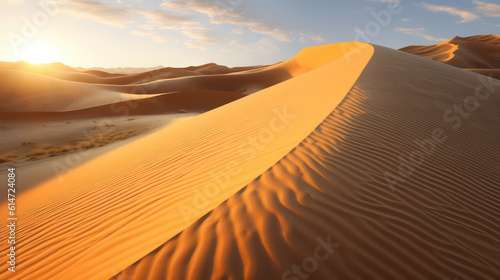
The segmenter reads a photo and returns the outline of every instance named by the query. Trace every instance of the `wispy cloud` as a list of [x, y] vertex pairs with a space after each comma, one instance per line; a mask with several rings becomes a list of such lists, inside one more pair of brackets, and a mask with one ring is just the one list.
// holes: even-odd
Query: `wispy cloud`
[[[310, 41], [325, 42], [324, 38], [317, 34], [295, 31], [291, 30], [285, 26], [260, 18], [251, 12], [243, 2], [235, 1], [187, 0], [163, 0], [158, 9], [147, 9], [139, 8], [132, 4], [124, 4], [123, 1], [102, 2], [98, 0], [64, 0], [66, 5], [61, 5], [61, 12], [71, 15], [76, 18], [86, 19], [113, 26], [124, 28], [130, 28], [130, 33], [137, 36], [148, 37], [157, 42], [164, 42], [168, 39], [162, 33], [162, 29], [175, 30], [188, 38], [186, 46], [203, 50], [207, 49], [211, 45], [218, 45], [226, 47], [250, 47], [255, 50], [275, 51], [278, 47], [276, 42], [293, 42], [297, 40], [304, 42]], [[259, 42], [248, 42], [242, 43], [231, 38], [217, 33], [219, 29], [213, 25], [233, 25], [229, 34], [233, 37], [248, 33], [261, 34]], [[25, 0], [0, 0], [0, 3], [12, 3]], [[206, 15], [209, 20], [208, 24], [198, 19]], [[54, 3], [61, 0], [39, 0], [43, 2]]]
[[489, 17], [500, 17], [500, 5], [498, 4], [496, 4], [485, 2], [475, 0], [474, 3], [477, 5], [476, 10], [483, 15]]
[[212, 24], [230, 24], [238, 26], [246, 26], [253, 32], [272, 36], [275, 40], [289, 42], [293, 41], [285, 27], [262, 20], [257, 19], [253, 16], [249, 15], [241, 6], [235, 4], [231, 5], [229, 0], [227, 3], [220, 1], [192, 0], [164, 0], [161, 7], [167, 10], [174, 10], [178, 12], [186, 14], [201, 13], [206, 15], [209, 17]]
[[248, 44], [244, 44], [241, 42], [237, 40], [232, 40], [227, 44], [226, 48], [221, 49], [220, 51], [225, 52], [235, 51], [233, 50], [235, 49], [230, 47], [234, 47], [242, 49], [243, 49], [249, 52], [256, 52], [271, 53], [279, 51], [279, 47], [273, 42], [268, 38], [263, 37], [259, 41], [252, 43]]
[[213, 45], [218, 44], [222, 41], [221, 40], [213, 30], [209, 29], [200, 29], [196, 30], [183, 30], [182, 33], [192, 39], [194, 39], [198, 41], [203, 43]]
[[241, 35], [245, 33], [245, 31], [241, 28], [238, 28], [234, 29], [230, 32]]
[[427, 30], [424, 28], [406, 28], [398, 27], [393, 29], [395, 30], [393, 31], [400, 32], [406, 34], [412, 35], [424, 38], [430, 41], [437, 41], [441, 42], [442, 41], [446, 41], [446, 39], [442, 38], [437, 38], [432, 36], [425, 33], [423, 32]]
[[[133, 13], [127, 9], [123, 8], [117, 8], [109, 4], [100, 2], [87, 0], [85, 1], [70, 0], [66, 0], [65, 4], [61, 6], [61, 11], [67, 14], [71, 14], [77, 18], [86, 18], [98, 22], [110, 25], [121, 27], [125, 27], [132, 22]], [[42, 2], [52, 3], [59, 2], [56, 0], [45, 0]]]
[[446, 6], [439, 6], [423, 2], [418, 4], [417, 5], [422, 7], [430, 11], [437, 12], [444, 12], [453, 15], [461, 17], [462, 19], [459, 23], [464, 23], [473, 21], [479, 18], [480, 17], [476, 14], [468, 11], [462, 10], [460, 10], [454, 7]]
[[262, 52], [264, 52], [271, 53], [279, 50], [279, 48], [267, 38], [261, 38], [256, 44], [256, 49]]
[[319, 42], [323, 42], [326, 40], [323, 37], [317, 34], [311, 34], [299, 33], [300, 37], [300, 42], [305, 43], [307, 42], [307, 39], [309, 39], [313, 41]]
[[[163, 29], [171, 29], [178, 28], [182, 25], [187, 24], [193, 24], [197, 23], [195, 20], [187, 16], [170, 15], [163, 10], [150, 10], [119, 6], [114, 5], [107, 3], [89, 0], [84, 1], [72, 0], [66, 0], [65, 5], [60, 5], [62, 13], [70, 14], [77, 18], [85, 18], [93, 21], [123, 28], [134, 22], [134, 18], [139, 15], [145, 17], [148, 23], [141, 26], [141, 28], [150, 30], [158, 28]], [[54, 3], [59, 0], [41, 0], [46, 3]]]
[[147, 30], [141, 30], [135, 29], [131, 31], [131, 33], [137, 36], [140, 36], [149, 37], [155, 41], [156, 42], [161, 43], [166, 42], [168, 38], [166, 36], [158, 35], [155, 31]]
[[[156, 33], [160, 29], [181, 29], [185, 26], [193, 25], [195, 26], [199, 23], [189, 16], [181, 15], [172, 15], [163, 10], [150, 10], [135, 8], [128, 6], [124, 7], [120, 6], [118, 7], [112, 4], [88, 0], [84, 1], [70, 0], [66, 0], [65, 4], [60, 6], [61, 12], [72, 15], [77, 18], [82, 18], [89, 19], [96, 22], [119, 27], [124, 28], [128, 26], [136, 19], [141, 16], [146, 19], [146, 23], [136, 27], [131, 32], [132, 35], [149, 37], [156, 42], [160, 43], [166, 41], [167, 37]], [[47, 3], [53, 3], [59, 0], [42, 0]]]
[[134, 9], [129, 10], [143, 16], [147, 19], [148, 23], [142, 26], [145, 29], [157, 29], [155, 28], [164, 29], [177, 29], [181, 27], [181, 25], [190, 25], [197, 24], [197, 21], [196, 21], [190, 17], [184, 16], [171, 15], [162, 10], [156, 10]]
[[229, 44], [229, 45], [233, 45], [237, 47], [244, 47], [242, 43], [237, 40], [232, 40]]

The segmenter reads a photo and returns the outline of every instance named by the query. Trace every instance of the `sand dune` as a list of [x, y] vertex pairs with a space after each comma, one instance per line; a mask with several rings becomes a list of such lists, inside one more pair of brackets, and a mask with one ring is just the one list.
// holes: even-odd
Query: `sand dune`
[[[499, 122], [500, 82], [487, 80], [477, 75], [380, 47], [375, 47], [375, 54], [346, 98], [321, 124], [317, 129], [281, 160], [242, 190], [176, 236], [119, 274], [113, 279], [308, 279], [417, 279], [499, 279], [500, 233], [499, 145], [500, 127]], [[454, 130], [452, 125], [459, 124], [443, 122], [443, 112], [475, 94], [475, 87], [486, 84], [477, 94], [485, 97], [478, 108]], [[384, 175], [387, 171], [401, 179], [389, 185]], [[330, 249], [323, 249], [320, 239], [332, 243]], [[315, 248], [320, 248], [321, 257], [314, 260]], [[421, 165], [407, 158], [412, 155]], [[294, 273], [293, 265], [301, 268]], [[416, 143], [427, 143], [425, 148]], [[407, 177], [401, 174], [407, 168]]]
[[[223, 74], [201, 74], [194, 76], [174, 78], [179, 75], [164, 75], [168, 72], [161, 72], [139, 74], [140, 77], [125, 76], [118, 78], [127, 80], [120, 85], [108, 85], [96, 83], [75, 82], [36, 73], [14, 70], [0, 70], [0, 77], [4, 82], [0, 86], [0, 112], [9, 113], [18, 120], [21, 116], [26, 119], [34, 117], [26, 114], [20, 116], [19, 112], [63, 112], [74, 111], [114, 104], [113, 107], [118, 107], [131, 100], [140, 100], [164, 94], [169, 96], [159, 97], [161, 105], [169, 101], [174, 101], [168, 106], [168, 110], [182, 103], [187, 103], [193, 98], [193, 94], [200, 94], [193, 102], [204, 102], [204, 106], [189, 104], [182, 107], [205, 108], [211, 109], [233, 101], [239, 97], [253, 93], [287, 80], [292, 77], [284, 63], [263, 68], [249, 69], [245, 68], [240, 71]], [[136, 102], [142, 104], [141, 111], [147, 110], [156, 111], [154, 102]], [[193, 67], [194, 71], [208, 71], [214, 67]], [[211, 95], [215, 100], [208, 100]], [[101, 108], [94, 111], [103, 111]], [[76, 111], [73, 115], [78, 115]]]
[[130, 74], [112, 73], [99, 70], [87, 70], [83, 68], [75, 69], [60, 63], [38, 64], [34, 64], [26, 62], [0, 62], [0, 69], [5, 70], [11, 70], [39, 74], [63, 80], [86, 83], [99, 84], [121, 85], [137, 83], [142, 83], [157, 80], [192, 76], [211, 75], [219, 75], [266, 68], [266, 66], [238, 67], [231, 68], [213, 63], [197, 66], [192, 66], [184, 68], [176, 68], [170, 67]]
[[[360, 43], [342, 43], [305, 49], [292, 59], [276, 65], [229, 74], [188, 77], [151, 82], [159, 92], [166, 93], [179, 86], [198, 97], [206, 89], [249, 95], [178, 124], [163, 129], [91, 160], [63, 175], [36, 186], [19, 196], [18, 255], [22, 257], [15, 275], [6, 272], [7, 264], [1, 265], [0, 279], [196, 279], [500, 279], [500, 191], [498, 187], [500, 180], [500, 81], [396, 50]], [[249, 89], [252, 82], [265, 77], [271, 75]], [[169, 94], [150, 98], [155, 103]], [[1, 253], [6, 254], [8, 247], [1, 245]], [[0, 238], [6, 238], [6, 232], [0, 232]]]
[[488, 34], [468, 37], [455, 37], [449, 40], [439, 44], [428, 46], [411, 46], [400, 49], [400, 50], [444, 63], [450, 65], [485, 75], [491, 75], [495, 78], [499, 78], [500, 62], [500, 36]]
[[[154, 115], [165, 115], [166, 125], [170, 125], [168, 120], [182, 118], [184, 113], [200, 114], [231, 102], [260, 90], [290, 79], [295, 72], [289, 70], [289, 62], [268, 66], [242, 67], [231, 68], [215, 64], [210, 64], [180, 68], [166, 68], [134, 74], [111, 74], [97, 70], [76, 70], [60, 63], [42, 64], [32, 64], [24, 62], [0, 62], [0, 78], [3, 82], [0, 86], [0, 130], [7, 134], [13, 132], [7, 127], [15, 127], [20, 121], [22, 126], [27, 126], [36, 131], [46, 131], [45, 126], [55, 124], [60, 128], [68, 127], [65, 123], [78, 119], [99, 122], [104, 118], [111, 118], [113, 122], [123, 122], [135, 116], [149, 115], [154, 123]], [[115, 131], [113, 135], [102, 135], [95, 129], [96, 124], [79, 129], [77, 136], [65, 143], [43, 143], [44, 137], [37, 139], [19, 139], [16, 148], [10, 151], [0, 150], [0, 171], [6, 170], [8, 164], [19, 164], [26, 160], [35, 161], [42, 159], [50, 153], [51, 157], [82, 150], [78, 147], [92, 147], [92, 144], [79, 145], [73, 142], [96, 138], [103, 139], [94, 144], [98, 146], [123, 139], [124, 135], [132, 136], [144, 130], [122, 131]], [[30, 140], [37, 141], [39, 146], [27, 148], [21, 144]], [[54, 137], [68, 140], [64, 135], [66, 130], [60, 130]], [[95, 134], [82, 136], [82, 129], [84, 133]]]
[[10, 70], [0, 70], [0, 77], [3, 81], [0, 85], [0, 112], [30, 112], [34, 111], [49, 112], [76, 110], [118, 102], [143, 98], [147, 96], [138, 94], [125, 94], [107, 89], [99, 86], [65, 81], [37, 74], [23, 72]]
[[[176, 125], [198, 115], [197, 113], [184, 113], [182, 114], [169, 114], [136, 116], [132, 118], [114, 117], [108, 117], [96, 119], [86, 118], [86, 119], [43, 121], [34, 122], [26, 121], [0, 122], [2, 137], [0, 141], [0, 178], [6, 177], [9, 167], [15, 166], [18, 177], [16, 189], [16, 194], [19, 195], [39, 184], [76, 167], [86, 161], [130, 143], [166, 127]], [[6, 201], [8, 197], [0, 198], [1, 202]]]
[[232, 92], [209, 90], [196, 90], [192, 91], [181, 91], [158, 95], [151, 97], [139, 98], [127, 101], [120, 101], [109, 104], [96, 106], [88, 108], [66, 111], [51, 111], [45, 112], [41, 111], [19, 112], [0, 112], [0, 118], [7, 119], [14, 121], [35, 121], [66, 120], [90, 118], [101, 118], [106, 117], [148, 115], [178, 113], [180, 109], [189, 112], [205, 112], [234, 101], [245, 96], [245, 95]]
[[[290, 75], [296, 77], [206, 113], [176, 126], [172, 126], [90, 161], [58, 178], [38, 186], [18, 198], [18, 203], [27, 206], [18, 210], [18, 217], [24, 221], [19, 226], [19, 254], [24, 257], [15, 276], [0, 273], [0, 278], [21, 279], [106, 279], [116, 274], [165, 242], [228, 198], [265, 171], [300, 143], [342, 101], [372, 55], [374, 49], [369, 45], [343, 44], [316, 47], [314, 51], [306, 50], [285, 65], [294, 67]], [[209, 191], [209, 197], [196, 197], [200, 190]], [[100, 203], [93, 203], [98, 196]]]

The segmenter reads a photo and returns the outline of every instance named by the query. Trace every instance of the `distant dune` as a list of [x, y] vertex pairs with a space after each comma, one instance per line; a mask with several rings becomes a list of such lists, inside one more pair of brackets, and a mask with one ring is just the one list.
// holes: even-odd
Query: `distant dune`
[[500, 36], [488, 34], [468, 37], [455, 37], [445, 42], [429, 46], [408, 46], [399, 50], [410, 53], [434, 60], [450, 65], [485, 75], [492, 75], [495, 79], [500, 79]]
[[[148, 111], [149, 106], [156, 106], [151, 102], [138, 102], [144, 99], [161, 95], [169, 95], [160, 99], [165, 100], [175, 95], [176, 103], [172, 103], [162, 111], [159, 107], [151, 109], [151, 113], [164, 113], [179, 109], [209, 110], [235, 100], [241, 97], [271, 86], [291, 78], [290, 74], [287, 70], [277, 66], [238, 68], [233, 69], [214, 64], [180, 69], [168, 68], [132, 75], [123, 75], [108, 77], [102, 74], [98, 76], [89, 73], [77, 72], [62, 64], [53, 64], [41, 66], [31, 66], [24, 63], [3, 63], [3, 69], [0, 69], [0, 78], [3, 82], [0, 86], [0, 115], [10, 118], [20, 118], [29, 119], [31, 113], [46, 112], [68, 112], [102, 106], [97, 111], [101, 112], [97, 116], [118, 114], [117, 110], [111, 111], [115, 107], [119, 107], [120, 103], [135, 99], [134, 111], [129, 113]], [[192, 92], [198, 92], [201, 99], [193, 100]], [[217, 97], [213, 99], [202, 97], [206, 95], [212, 95], [217, 91]], [[92, 117], [92, 111], [87, 109], [85, 117]], [[117, 104], [103, 109], [102, 105]], [[182, 107], [172, 108], [176, 104]], [[42, 117], [48, 114], [37, 114]], [[220, 103], [221, 98], [226, 101]], [[135, 106], [141, 107], [136, 110]], [[108, 112], [103, 112], [107, 108]]]
[[[126, 74], [131, 83], [111, 84], [71, 81], [58, 76], [10, 69], [0, 71], [1, 79], [35, 81], [44, 86], [37, 90], [35, 85], [4, 83], [1, 115], [28, 126], [38, 119], [50, 120], [56, 129], [56, 123], [72, 116], [75, 121], [87, 122], [102, 116], [114, 117], [112, 107], [129, 108], [128, 115], [152, 120], [149, 115], [174, 117], [190, 110], [202, 113], [179, 123], [164, 126], [23, 191], [18, 197], [18, 252], [20, 260], [15, 275], [7, 271], [8, 263], [0, 264], [0, 279], [122, 279], [294, 279], [500, 279], [500, 91], [500, 81], [451, 66], [453, 58], [460, 57], [458, 38], [436, 47], [413, 47], [418, 54], [437, 61], [380, 46], [356, 42], [342, 43], [306, 48], [289, 60], [269, 66], [222, 72], [226, 68], [214, 65], [164, 71], [195, 72], [199, 74], [172, 78], [150, 75], [147, 82], [138, 82]], [[452, 63], [472, 68], [495, 70], [494, 50], [481, 55], [470, 55]], [[488, 45], [497, 39], [489, 35], [474, 39]], [[47, 105], [35, 106], [42, 97], [48, 99]], [[7, 244], [1, 244], [0, 254], [7, 255]], [[42, 162], [33, 165], [31, 170], [44, 167]], [[0, 238], [6, 240], [8, 232], [1, 230]], [[121, 138], [124, 133], [115, 133], [110, 138]], [[109, 78], [100, 73], [96, 79]], [[5, 221], [5, 210], [0, 216]]]
[[63, 80], [87, 83], [100, 84], [121, 85], [141, 83], [149, 82], [157, 80], [192, 76], [209, 75], [226, 74], [262, 68], [267, 66], [239, 67], [232, 68], [212, 63], [199, 66], [192, 66], [184, 68], [171, 68], [173, 67], [145, 69], [148, 71], [139, 71], [142, 69], [135, 69], [136, 71], [126, 68], [123, 69], [129, 71], [114, 73], [93, 69], [89, 70], [82, 68], [72, 68], [61, 63], [39, 64], [33, 64], [26, 62], [0, 62], [0, 69], [7, 70], [13, 70], [44, 75]]

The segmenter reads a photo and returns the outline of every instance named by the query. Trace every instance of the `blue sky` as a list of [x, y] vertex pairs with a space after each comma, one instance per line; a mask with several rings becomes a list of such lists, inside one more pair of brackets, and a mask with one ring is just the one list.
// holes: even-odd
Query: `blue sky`
[[1, 61], [29, 60], [35, 62], [59, 61], [72, 66], [95, 67], [146, 67], [158, 65], [180, 67], [214, 62], [230, 66], [269, 64], [288, 59], [305, 47], [330, 43], [358, 40], [395, 48], [400, 48], [409, 45], [426, 45], [438, 43], [456, 36], [466, 36], [482, 34], [500, 34], [500, 4], [490, 0], [423, 1], [359, 0], [342, 1], [332, 0], [111, 0], [102, 1], [52, 0], [0, 0], [0, 31]]

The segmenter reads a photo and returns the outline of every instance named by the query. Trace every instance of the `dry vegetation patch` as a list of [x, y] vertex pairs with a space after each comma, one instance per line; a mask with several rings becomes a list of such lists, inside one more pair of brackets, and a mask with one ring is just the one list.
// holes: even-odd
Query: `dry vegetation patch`
[[26, 158], [30, 160], [35, 160], [47, 157], [52, 157], [69, 153], [80, 150], [84, 150], [99, 147], [140, 134], [138, 131], [126, 130], [128, 131], [114, 131], [101, 133], [97, 133], [88, 137], [72, 140], [70, 143], [57, 145], [40, 143], [34, 139], [23, 141], [18, 151], [13, 151], [0, 154], [0, 163], [6, 163]]

